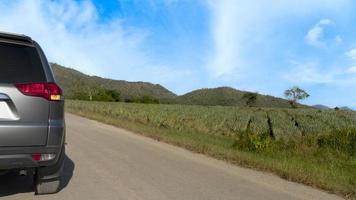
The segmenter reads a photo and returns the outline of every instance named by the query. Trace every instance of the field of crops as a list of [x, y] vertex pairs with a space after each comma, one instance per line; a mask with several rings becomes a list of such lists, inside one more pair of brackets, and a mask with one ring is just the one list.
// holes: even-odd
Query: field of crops
[[84, 110], [91, 112], [99, 113], [113, 117], [119, 120], [131, 121], [160, 128], [168, 128], [180, 130], [189, 130], [209, 134], [229, 136], [235, 136], [240, 133], [246, 131], [256, 134], [266, 134], [277, 139], [282, 138], [299, 135], [332, 133], [332, 132], [356, 127], [356, 113], [343, 111], [322, 111], [314, 109], [285, 109], [267, 108], [263, 109], [259, 108], [240, 108], [236, 107], [208, 106], [170, 105], [157, 105], [118, 103], [105, 103], [78, 101], [68, 101], [67, 105], [70, 109], [79, 111]]

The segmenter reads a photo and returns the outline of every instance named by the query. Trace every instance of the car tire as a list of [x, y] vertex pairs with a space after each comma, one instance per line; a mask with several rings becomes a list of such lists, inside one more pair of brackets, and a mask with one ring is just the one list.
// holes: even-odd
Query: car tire
[[54, 166], [46, 167], [37, 169], [34, 178], [35, 195], [53, 194], [59, 192], [61, 184], [60, 177], [61, 174], [63, 169], [64, 163], [65, 152], [65, 148], [63, 147], [59, 158], [57, 162]]

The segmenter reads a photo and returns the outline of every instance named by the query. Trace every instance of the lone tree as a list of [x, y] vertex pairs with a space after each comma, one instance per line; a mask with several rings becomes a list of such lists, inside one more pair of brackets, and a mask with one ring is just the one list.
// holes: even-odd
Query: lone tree
[[290, 99], [291, 104], [294, 108], [299, 100], [302, 100], [308, 98], [310, 96], [307, 92], [300, 88], [296, 86], [295, 86], [291, 88], [286, 90], [284, 93], [285, 97], [289, 99]]

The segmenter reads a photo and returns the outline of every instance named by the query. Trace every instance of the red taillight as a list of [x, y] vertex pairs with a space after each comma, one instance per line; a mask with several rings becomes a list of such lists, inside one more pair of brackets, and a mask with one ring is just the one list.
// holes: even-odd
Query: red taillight
[[56, 156], [56, 154], [52, 153], [46, 153], [44, 154], [38, 153], [34, 154], [31, 155], [31, 156], [34, 161], [46, 161], [53, 160]]
[[60, 87], [57, 84], [53, 83], [23, 83], [19, 84], [15, 84], [15, 85], [19, 91], [28, 96], [32, 96], [41, 97], [51, 101], [57, 101], [61, 100], [62, 91]]
[[32, 157], [33, 160], [36, 161], [41, 161], [41, 154], [33, 154]]

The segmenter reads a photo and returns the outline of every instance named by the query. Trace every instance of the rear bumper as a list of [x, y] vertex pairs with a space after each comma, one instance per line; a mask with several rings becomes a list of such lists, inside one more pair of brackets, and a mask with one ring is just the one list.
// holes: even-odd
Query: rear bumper
[[[61, 152], [61, 148], [57, 148], [37, 147], [30, 148], [26, 147], [27, 148], [14, 148], [8, 149], [10, 148], [2, 149], [0, 147], [0, 170], [21, 169], [35, 168], [40, 167], [47, 166], [51, 166], [56, 164], [58, 160], [58, 158]], [[52, 160], [48, 161], [40, 161], [40, 162], [32, 160], [32, 154], [36, 154], [37, 153], [42, 153], [40, 154], [49, 153], [54, 153], [56, 154], [56, 158]]]
[[7, 155], [0, 155], [0, 174], [12, 170], [21, 170], [23, 169], [28, 170], [32, 170], [36, 173], [36, 177], [40, 178], [42, 180], [47, 180], [56, 179], [60, 177], [63, 170], [65, 157], [65, 147], [63, 146], [58, 152], [58, 154], [56, 154], [56, 158], [50, 161], [40, 162], [34, 161], [31, 156], [32, 155], [27, 154]]
[[16, 169], [29, 168], [33, 168], [38, 167], [38, 163], [34, 162], [31, 157], [32, 156], [28, 155], [24, 154], [25, 155], [0, 155], [0, 170]]

